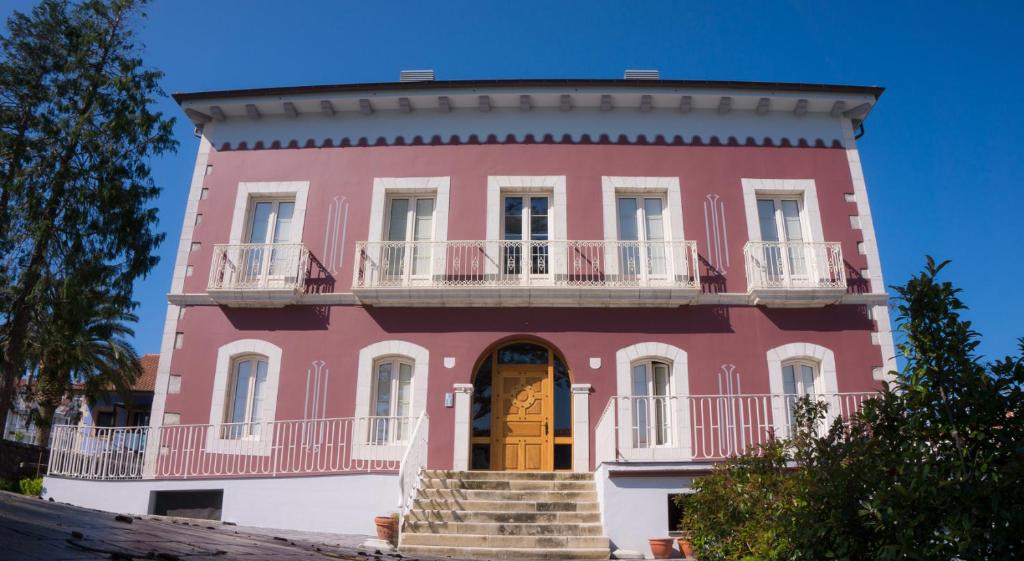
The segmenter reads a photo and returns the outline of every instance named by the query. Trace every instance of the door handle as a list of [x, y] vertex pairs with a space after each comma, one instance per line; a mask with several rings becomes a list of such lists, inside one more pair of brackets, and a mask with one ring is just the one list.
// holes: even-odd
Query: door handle
[[543, 422], [544, 435], [547, 436], [548, 434], [548, 423], [545, 419]]

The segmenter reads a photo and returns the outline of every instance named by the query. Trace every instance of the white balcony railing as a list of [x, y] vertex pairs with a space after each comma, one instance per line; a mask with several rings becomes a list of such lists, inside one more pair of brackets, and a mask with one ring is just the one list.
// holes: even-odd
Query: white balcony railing
[[[792, 431], [795, 407], [799, 395], [741, 394], [737, 395], [712, 395], [679, 397], [617, 396], [611, 398], [595, 428], [595, 448], [598, 462], [631, 461], [716, 461], [751, 450], [777, 437], [787, 437]], [[838, 416], [847, 419], [861, 408], [865, 401], [878, 395], [871, 392], [857, 393], [818, 393], [811, 397], [828, 405], [828, 414], [822, 425], [823, 429]]]
[[689, 241], [520, 241], [498, 240], [451, 240], [406, 242], [358, 242], [353, 281], [353, 289], [376, 288], [514, 287], [617, 288], [652, 287], [700, 290], [696, 242]]
[[296, 290], [301, 288], [305, 281], [309, 252], [302, 243], [294, 244], [219, 244], [214, 246], [213, 256], [208, 286], [208, 290]]
[[[360, 417], [266, 422], [238, 424], [170, 425], [155, 427], [98, 428], [63, 425], [54, 427], [49, 463], [49, 475], [86, 479], [182, 479], [212, 477], [248, 477], [357, 472], [397, 472], [418, 419], [406, 417]], [[152, 446], [156, 453], [147, 455], [146, 450]]]
[[786, 242], [752, 241], [745, 244], [744, 253], [748, 283], [748, 288], [752, 291], [760, 289], [836, 289], [845, 290], [846, 286], [845, 270], [841, 246], [839, 242]]

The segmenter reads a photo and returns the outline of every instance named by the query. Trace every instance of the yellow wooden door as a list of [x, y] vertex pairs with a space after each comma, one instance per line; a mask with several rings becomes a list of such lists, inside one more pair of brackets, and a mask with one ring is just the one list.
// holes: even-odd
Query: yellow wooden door
[[552, 432], [553, 408], [553, 391], [548, 367], [532, 365], [506, 365], [499, 368], [493, 388], [492, 406], [495, 416], [492, 432], [494, 439], [492, 446], [492, 470], [553, 470]]

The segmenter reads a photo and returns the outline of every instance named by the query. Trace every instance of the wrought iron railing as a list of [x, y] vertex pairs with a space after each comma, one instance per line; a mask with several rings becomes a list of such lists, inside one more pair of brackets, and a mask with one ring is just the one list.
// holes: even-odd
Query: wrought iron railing
[[304, 285], [307, 272], [309, 252], [301, 242], [288, 244], [217, 244], [214, 248], [208, 285], [208, 290], [300, 290]]
[[[801, 396], [778, 394], [739, 394], [734, 395], [672, 396], [614, 396], [609, 401], [595, 428], [595, 450], [598, 462], [664, 460], [668, 461], [719, 460], [749, 451], [776, 438], [788, 436], [793, 429], [795, 405]], [[822, 422], [822, 429], [838, 417], [847, 419], [862, 408], [863, 402], [879, 394], [872, 392], [853, 393], [816, 393], [808, 397], [828, 405], [826, 418]]]
[[418, 420], [410, 417], [358, 417], [247, 423], [176, 425], [149, 427], [99, 428], [64, 425], [54, 427], [49, 462], [49, 475], [87, 479], [180, 479], [214, 477], [247, 477], [358, 472], [397, 472]]
[[353, 288], [466, 287], [661, 287], [700, 289], [696, 243], [691, 241], [585, 241], [450, 240], [405, 242], [357, 242]]
[[845, 289], [847, 285], [841, 244], [837, 242], [785, 242], [751, 241], [744, 245], [744, 254], [749, 289]]

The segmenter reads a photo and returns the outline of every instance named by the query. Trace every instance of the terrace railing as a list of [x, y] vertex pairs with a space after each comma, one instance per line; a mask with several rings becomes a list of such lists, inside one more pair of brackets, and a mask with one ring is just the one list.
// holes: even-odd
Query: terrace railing
[[745, 244], [744, 253], [749, 290], [754, 291], [761, 289], [846, 289], [845, 266], [840, 242], [798, 242], [752, 241]]

